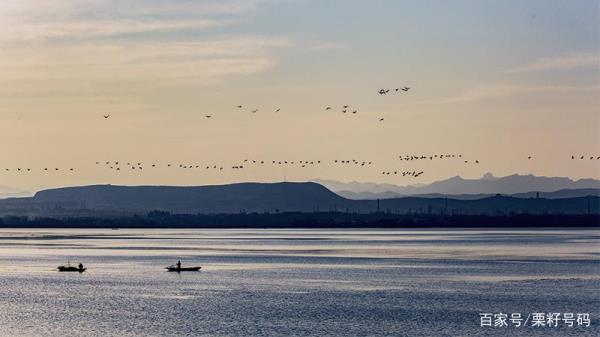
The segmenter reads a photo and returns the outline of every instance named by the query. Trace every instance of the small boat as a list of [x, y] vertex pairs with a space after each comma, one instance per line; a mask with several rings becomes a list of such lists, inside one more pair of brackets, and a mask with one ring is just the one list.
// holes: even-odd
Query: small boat
[[80, 268], [77, 266], [72, 266], [68, 263], [67, 265], [62, 265], [57, 268], [59, 272], [81, 272], [79, 273], [86, 271], [87, 268]]
[[177, 267], [176, 265], [172, 265], [164, 268], [167, 269], [168, 272], [174, 272], [191, 271], [198, 271], [202, 268], [200, 267]]

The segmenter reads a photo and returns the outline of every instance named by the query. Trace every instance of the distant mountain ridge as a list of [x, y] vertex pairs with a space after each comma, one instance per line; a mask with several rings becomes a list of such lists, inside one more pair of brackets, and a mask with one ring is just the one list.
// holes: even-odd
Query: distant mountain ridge
[[59, 188], [40, 191], [32, 197], [0, 200], [0, 217], [14, 215], [33, 217], [104, 217], [128, 215], [140, 215], [155, 211], [169, 212], [175, 214], [223, 214], [301, 212], [307, 213], [322, 212], [364, 213], [382, 212], [400, 214], [511, 214], [515, 213], [540, 214], [579, 214], [598, 213], [600, 208], [600, 198], [596, 196], [586, 197], [574, 197], [559, 199], [533, 198], [518, 198], [506, 196], [498, 196], [486, 197], [475, 200], [461, 200], [444, 197], [409, 197], [379, 200], [352, 200], [339, 196], [321, 185], [312, 182], [296, 183], [248, 183], [187, 187], [161, 186], [129, 186], [99, 185]]
[[223, 185], [215, 185], [180, 187], [170, 186], [131, 186], [97, 185], [78, 187], [69, 187], [45, 190], [37, 192], [31, 200], [40, 203], [58, 202], [65, 203], [79, 203], [85, 208], [101, 210], [123, 210], [143, 212], [154, 209], [178, 212], [205, 213], [269, 212], [288, 211], [313, 212], [316, 204], [329, 208], [334, 208], [336, 204], [341, 204], [344, 199], [321, 185], [314, 183], [289, 183], [243, 183]]
[[[551, 199], [571, 198], [575, 197], [596, 196], [600, 196], [600, 189], [588, 188], [583, 189], [567, 189], [550, 192], [532, 192], [518, 193], [506, 195], [517, 198], [532, 198], [537, 197]], [[364, 200], [387, 199], [407, 197], [407, 195], [403, 195], [395, 192], [384, 192], [380, 193], [364, 192], [338, 191], [335, 193], [348, 199], [359, 200]], [[412, 197], [427, 198], [449, 198], [461, 200], [474, 200], [494, 196], [497, 194], [452, 194], [432, 193], [430, 194], [421, 194], [411, 195]]]
[[464, 179], [458, 176], [428, 184], [421, 184], [402, 186], [390, 184], [382, 184], [353, 182], [345, 183], [336, 181], [315, 179], [314, 182], [321, 184], [335, 192], [340, 191], [358, 193], [366, 192], [371, 193], [385, 194], [389, 196], [409, 196], [433, 194], [455, 195], [472, 194], [494, 195], [499, 194], [511, 195], [519, 193], [538, 192], [552, 192], [562, 190], [587, 189], [600, 189], [600, 180], [594, 179], [586, 179], [574, 180], [564, 177], [540, 177], [532, 175], [513, 175], [502, 177], [496, 177], [487, 172], [481, 179]]

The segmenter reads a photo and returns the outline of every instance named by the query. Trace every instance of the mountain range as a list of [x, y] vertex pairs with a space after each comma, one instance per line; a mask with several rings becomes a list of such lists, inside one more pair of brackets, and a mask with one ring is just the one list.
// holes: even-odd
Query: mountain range
[[380, 199], [395, 198], [405, 196], [417, 196], [426, 197], [443, 195], [448, 196], [472, 195], [476, 198], [499, 194], [512, 195], [534, 192], [551, 192], [564, 191], [555, 195], [575, 196], [580, 196], [575, 192], [571, 195], [566, 190], [576, 190], [589, 189], [596, 190], [600, 189], [600, 180], [594, 179], [585, 179], [575, 180], [565, 177], [543, 177], [531, 175], [511, 175], [503, 177], [495, 177], [490, 172], [478, 179], [465, 179], [458, 176], [428, 184], [421, 184], [401, 186], [390, 184], [385, 184], [354, 182], [345, 183], [331, 180], [323, 180], [315, 179], [314, 181], [343, 196], [353, 199]]
[[[600, 196], [600, 189], [592, 188], [585, 188], [581, 189], [566, 189], [550, 192], [530, 192], [510, 194], [505, 195], [517, 198], [534, 198], [539, 197], [549, 199], [559, 199], [576, 197], [595, 196]], [[348, 199], [357, 200], [389, 199], [406, 197], [408, 196], [394, 192], [384, 192], [380, 193], [364, 192], [338, 191], [335, 193]], [[498, 195], [493, 193], [465, 194], [453, 194], [431, 193], [429, 194], [421, 194], [409, 195], [413, 197], [424, 198], [449, 198], [461, 200], [475, 200]]]
[[0, 216], [16, 215], [33, 217], [46, 216], [56, 217], [85, 216], [116, 216], [138, 214], [146, 214], [153, 211], [163, 211], [175, 214], [237, 214], [242, 213], [319, 212], [333, 212], [360, 213], [385, 212], [401, 214], [506, 214], [518, 213], [541, 214], [561, 213], [566, 214], [577, 214], [598, 213], [600, 209], [600, 198], [596, 196], [573, 197], [558, 199], [536, 198], [520, 198], [498, 195], [472, 200], [462, 200], [446, 197], [408, 197], [379, 200], [351, 200], [336, 194], [325, 187], [314, 182], [294, 183], [240, 183], [236, 184], [186, 187], [164, 186], [130, 186], [98, 185], [50, 189], [37, 192], [33, 197], [15, 198], [0, 200]]

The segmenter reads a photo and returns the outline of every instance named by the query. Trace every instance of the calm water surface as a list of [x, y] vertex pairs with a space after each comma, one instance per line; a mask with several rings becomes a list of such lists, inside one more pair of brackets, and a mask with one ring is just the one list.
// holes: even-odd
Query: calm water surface
[[[203, 336], [529, 336], [600, 336], [600, 230], [323, 230], [48, 230], [0, 229], [0, 336], [130, 336], [137, 335], [170, 336], [184, 335]], [[591, 314], [592, 324], [589, 328], [480, 328], [481, 312], [499, 313], [570, 312]], [[202, 271], [195, 273], [167, 273], [162, 268], [179, 260], [185, 265], [202, 265]], [[66, 261], [83, 262], [89, 269], [84, 273], [58, 273], [55, 268]]]

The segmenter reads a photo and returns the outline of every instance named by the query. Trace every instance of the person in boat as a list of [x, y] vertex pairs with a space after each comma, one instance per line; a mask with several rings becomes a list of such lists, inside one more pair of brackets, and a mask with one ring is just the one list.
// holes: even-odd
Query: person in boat
[[83, 264], [81, 263], [80, 262], [78, 266], [79, 270], [83, 270]]
[[176, 265], [177, 267], [177, 269], [181, 269], [181, 263], [179, 259]]

